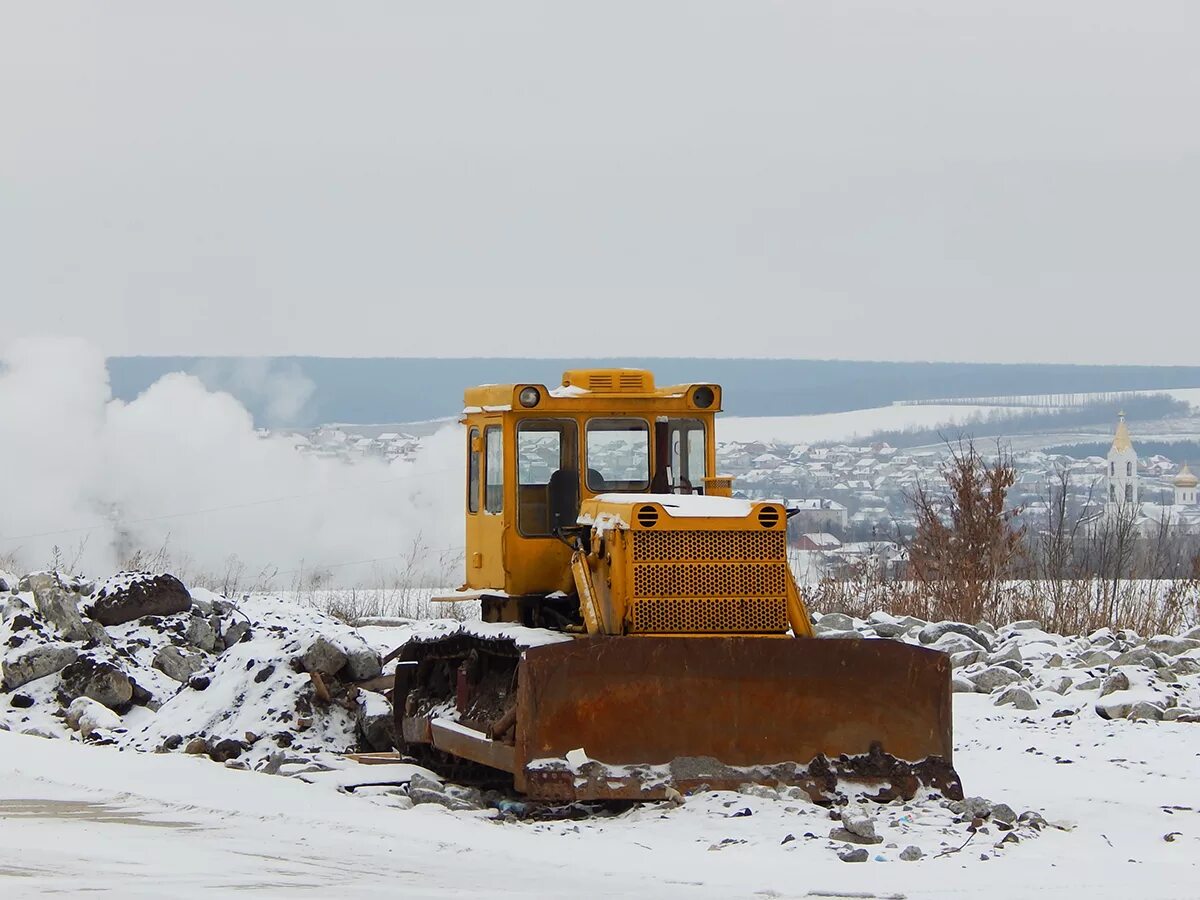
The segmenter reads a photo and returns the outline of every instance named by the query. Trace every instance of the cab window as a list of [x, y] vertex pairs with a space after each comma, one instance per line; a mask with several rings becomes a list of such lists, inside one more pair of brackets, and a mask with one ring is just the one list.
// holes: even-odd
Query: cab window
[[[548, 537], [553, 535], [552, 510], [554, 505], [552, 491], [568, 489], [568, 496], [577, 498], [579, 480], [577, 430], [576, 421], [569, 419], [528, 419], [520, 422], [517, 427], [518, 481], [518, 531], [525, 537]], [[562, 486], [563, 481], [569, 482], [569, 487]]]
[[673, 488], [678, 493], [698, 493], [703, 491], [707, 455], [706, 450], [706, 435], [703, 423], [696, 419], [672, 419], [669, 424], [668, 435], [670, 446], [670, 462]]
[[608, 491], [643, 491], [649, 487], [650, 450], [649, 426], [645, 420], [632, 418], [591, 419], [587, 425], [587, 472], [586, 483], [589, 490], [598, 493]]
[[485, 428], [485, 513], [500, 513], [503, 508], [504, 478], [503, 445], [502, 429], [498, 425]]
[[468, 512], [476, 514], [479, 510], [480, 484], [480, 452], [478, 448], [479, 434], [479, 428], [470, 428], [468, 438], [468, 473], [467, 496]]

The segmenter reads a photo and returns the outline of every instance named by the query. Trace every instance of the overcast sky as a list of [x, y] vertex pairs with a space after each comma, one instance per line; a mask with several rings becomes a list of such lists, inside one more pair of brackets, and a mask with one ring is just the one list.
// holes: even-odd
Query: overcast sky
[[1197, 364], [1200, 352], [1200, 3], [1014, 0], [569, 2], [299, 3], [0, 3], [0, 330], [4, 335], [82, 333], [108, 354], [545, 355], [638, 354]]

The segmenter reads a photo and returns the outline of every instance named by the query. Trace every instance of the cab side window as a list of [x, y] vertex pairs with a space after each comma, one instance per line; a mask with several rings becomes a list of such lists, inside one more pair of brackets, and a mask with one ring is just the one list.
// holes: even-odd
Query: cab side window
[[485, 513], [500, 513], [503, 508], [504, 480], [503, 435], [501, 426], [489, 426], [485, 430]]
[[480, 498], [480, 458], [481, 454], [478, 448], [479, 440], [479, 428], [470, 428], [468, 439], [468, 466], [467, 505], [469, 513], [478, 513]]

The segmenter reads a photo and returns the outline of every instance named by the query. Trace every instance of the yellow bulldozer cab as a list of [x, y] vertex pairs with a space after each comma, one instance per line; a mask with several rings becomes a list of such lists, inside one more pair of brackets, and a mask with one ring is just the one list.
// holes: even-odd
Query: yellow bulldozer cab
[[653, 491], [689, 495], [728, 491], [728, 480], [715, 477], [714, 416], [721, 408], [721, 388], [708, 383], [657, 387], [649, 371], [627, 369], [566, 371], [560, 385], [550, 388], [540, 384], [485, 385], [466, 389], [463, 417], [468, 455], [466, 490], [466, 589], [497, 591], [515, 597], [571, 589], [570, 572], [571, 548], [555, 534], [560, 526], [573, 523], [583, 503], [599, 496], [648, 494]]

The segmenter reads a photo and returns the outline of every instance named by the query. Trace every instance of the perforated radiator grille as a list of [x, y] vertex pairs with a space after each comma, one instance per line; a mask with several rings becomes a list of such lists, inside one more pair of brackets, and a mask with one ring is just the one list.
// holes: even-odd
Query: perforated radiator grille
[[785, 598], [781, 597], [755, 597], [742, 599], [722, 598], [667, 598], [635, 599], [632, 604], [632, 631], [636, 633], [681, 634], [725, 633], [730, 634], [779, 633], [788, 629]]
[[786, 592], [786, 564], [780, 561], [765, 563], [678, 563], [634, 564], [633, 597], [676, 597], [783, 596]]

